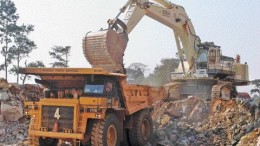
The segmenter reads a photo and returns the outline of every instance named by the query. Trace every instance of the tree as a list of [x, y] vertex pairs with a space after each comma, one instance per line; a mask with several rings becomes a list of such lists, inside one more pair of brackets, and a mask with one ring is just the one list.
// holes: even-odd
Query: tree
[[178, 67], [179, 61], [180, 60], [176, 59], [170, 58], [172, 59], [162, 59], [161, 61], [161, 65], [157, 65], [154, 70], [153, 73], [149, 74], [145, 81], [145, 84], [156, 86], [160, 86], [167, 83], [171, 81], [170, 75], [171, 77], [171, 72], [175, 72], [173, 71]]
[[24, 58], [28, 57], [32, 50], [36, 48], [34, 41], [31, 41], [28, 37], [31, 31], [34, 31], [34, 26], [32, 25], [26, 25], [22, 24], [24, 25], [17, 27], [16, 34], [14, 37], [15, 46], [10, 49], [10, 53], [11, 51], [13, 55], [13, 57], [17, 62], [17, 64], [12, 66], [14, 67], [10, 69], [9, 72], [15, 74], [17, 77], [17, 85], [19, 82], [19, 75], [20, 61]]
[[52, 50], [53, 51], [49, 51], [49, 55], [54, 59], [55, 59], [59, 60], [53, 63], [51, 63], [52, 67], [63, 67], [67, 68], [68, 66], [68, 61], [69, 63], [68, 57], [70, 56], [70, 52], [71, 46], [64, 46], [66, 47], [59, 46], [55, 46], [51, 48]]
[[16, 15], [16, 9], [15, 5], [12, 1], [8, 0], [1, 0], [0, 3], [0, 42], [2, 46], [1, 54], [3, 55], [4, 59], [4, 63], [0, 65], [0, 70], [5, 70], [5, 78], [7, 79], [8, 74], [7, 76], [8, 67], [11, 63], [13, 58], [13, 54], [10, 52], [10, 48], [14, 47], [9, 44], [11, 44], [13, 40], [12, 38], [14, 37], [16, 28], [16, 22], [19, 17], [17, 13]]
[[[25, 67], [45, 67], [44, 63], [41, 61], [39, 61], [31, 62], [27, 64], [26, 60], [25, 63]], [[24, 84], [27, 78], [29, 81], [31, 78], [31, 76], [26, 74], [27, 75], [21, 75], [20, 79], [22, 80], [22, 84]]]
[[260, 79], [256, 79], [251, 82], [251, 83], [254, 87], [255, 88], [251, 90], [251, 94], [257, 93], [260, 94]]
[[145, 78], [145, 75], [144, 74], [147, 70], [147, 65], [145, 65], [141, 63], [133, 63], [129, 65], [130, 66], [126, 68], [127, 82], [131, 84], [141, 84]]

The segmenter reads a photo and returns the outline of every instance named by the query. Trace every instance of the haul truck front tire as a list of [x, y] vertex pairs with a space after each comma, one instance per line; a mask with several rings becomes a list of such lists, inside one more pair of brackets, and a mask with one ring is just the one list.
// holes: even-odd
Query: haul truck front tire
[[98, 120], [94, 122], [91, 133], [91, 145], [96, 146], [119, 146], [120, 144], [119, 126], [119, 122], [117, 116], [114, 114], [108, 114], [105, 119], [106, 120]]

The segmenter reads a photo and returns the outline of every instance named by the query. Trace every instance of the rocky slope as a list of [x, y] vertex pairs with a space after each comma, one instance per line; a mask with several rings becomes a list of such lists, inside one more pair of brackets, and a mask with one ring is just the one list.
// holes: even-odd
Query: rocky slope
[[8, 146], [17, 145], [21, 146], [25, 145], [23, 141], [25, 141], [28, 136], [28, 134], [29, 120], [24, 117], [23, 114], [23, 101], [25, 98], [26, 93], [33, 93], [29, 91], [32, 90], [36, 90], [31, 88], [30, 86], [28, 90], [28, 85], [20, 86], [14, 84], [10, 84], [5, 80], [1, 78], [0, 79], [0, 146], [4, 146], [6, 145]]
[[255, 119], [256, 104], [256, 100], [251, 100], [237, 99], [226, 101], [218, 99], [215, 99], [211, 101], [206, 101], [196, 97], [192, 97], [187, 99], [177, 101], [165, 102], [162, 101], [156, 105], [153, 115], [155, 125], [155, 133], [158, 145], [168, 146], [172, 145], [191, 146], [197, 146], [220, 145], [218, 146], [227, 145], [236, 145], [243, 146], [241, 145], [253, 146], [257, 144], [258, 135], [260, 134], [258, 116], [258, 112]]

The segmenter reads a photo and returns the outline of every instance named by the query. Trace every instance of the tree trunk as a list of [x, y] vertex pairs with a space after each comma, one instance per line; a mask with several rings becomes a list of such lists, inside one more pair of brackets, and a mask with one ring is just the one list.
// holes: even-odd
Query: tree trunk
[[27, 77], [27, 74], [26, 74], [23, 79], [22, 84], [23, 86], [25, 83], [25, 81]]
[[17, 84], [19, 84], [19, 67], [20, 59], [19, 46], [18, 48], [17, 52], [18, 50], [17, 63], [17, 71], [16, 69], [17, 73], [16, 71], [17, 77]]
[[[7, 49], [5, 47], [5, 56], [4, 54], [5, 60], [5, 66], [4, 64], [5, 68], [5, 78], [7, 81], [7, 57], [6, 53]], [[6, 45], [6, 47], [7, 47], [7, 46]]]
[[68, 66], [68, 54], [66, 52], [66, 69]]
[[7, 28], [8, 22], [6, 22], [6, 26], [5, 39], [5, 45], [6, 43], [5, 48], [5, 53], [4, 51], [5, 55], [5, 79], [8, 80], [7, 77], [8, 77], [7, 72], [8, 63], [7, 65], [7, 59], [8, 51], [7, 53], [8, 49], [8, 39], [7, 41], [8, 37], [8, 32]]

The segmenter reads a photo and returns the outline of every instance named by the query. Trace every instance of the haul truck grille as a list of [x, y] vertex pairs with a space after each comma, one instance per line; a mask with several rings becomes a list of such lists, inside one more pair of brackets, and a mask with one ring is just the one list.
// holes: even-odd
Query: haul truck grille
[[[55, 113], [55, 112], [59, 115], [60, 115], [58, 122], [58, 132], [64, 132], [64, 131], [69, 129], [72, 130], [73, 128], [73, 123], [74, 111], [74, 107], [64, 106], [53, 106], [43, 105], [42, 108], [42, 121], [41, 126], [44, 127], [45, 127], [49, 130], [47, 131], [52, 131], [54, 124], [57, 120], [58, 119], [54, 117]], [[58, 109], [58, 113], [57, 111]]]

